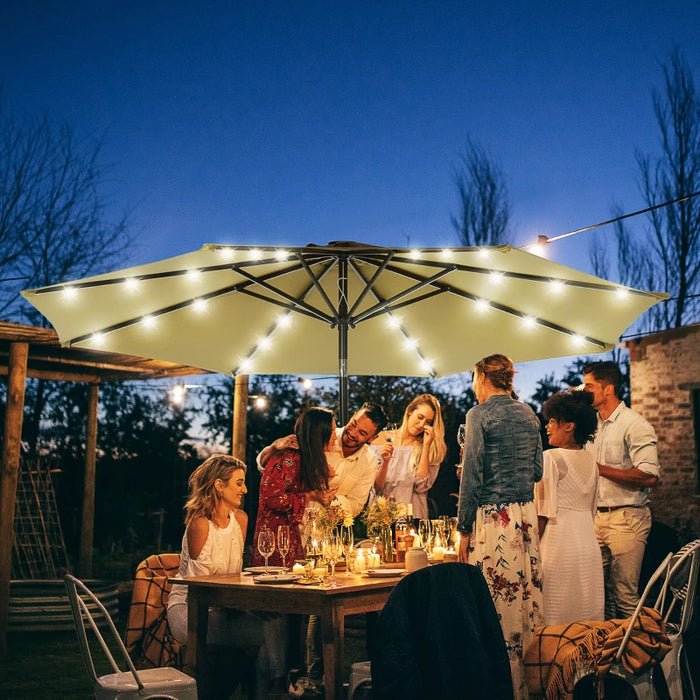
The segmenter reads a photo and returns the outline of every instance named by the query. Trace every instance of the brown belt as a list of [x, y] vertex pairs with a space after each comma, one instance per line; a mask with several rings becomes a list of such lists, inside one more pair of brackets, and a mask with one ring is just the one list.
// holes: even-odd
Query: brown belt
[[605, 513], [614, 511], [625, 508], [642, 508], [647, 507], [644, 505], [618, 505], [620, 506], [604, 507], [597, 507], [598, 512], [602, 512]]

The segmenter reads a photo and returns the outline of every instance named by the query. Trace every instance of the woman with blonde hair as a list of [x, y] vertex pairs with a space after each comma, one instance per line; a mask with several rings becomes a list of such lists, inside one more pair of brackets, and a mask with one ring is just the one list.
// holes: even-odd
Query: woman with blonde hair
[[398, 502], [412, 505], [414, 517], [418, 519], [428, 518], [427, 493], [434, 483], [447, 450], [444, 437], [445, 430], [439, 400], [426, 392], [414, 398], [406, 407], [401, 425], [395, 436], [381, 431], [373, 443], [381, 459], [381, 465], [376, 475], [371, 498], [371, 503], [379, 496], [392, 497]]
[[[247, 492], [245, 483], [246, 465], [235, 457], [216, 453], [208, 458], [194, 470], [189, 479], [189, 497], [185, 506], [185, 532], [183, 536], [179, 571], [175, 578], [221, 574], [240, 573], [248, 518], [241, 508], [243, 497]], [[282, 678], [286, 672], [284, 658], [284, 632], [280, 629], [284, 618], [262, 622], [261, 618], [226, 609], [210, 608], [206, 644], [220, 648], [260, 646], [257, 664], [260, 687], [268, 686], [274, 678]], [[168, 598], [167, 618], [173, 636], [184, 645], [187, 641], [187, 586], [174, 584]], [[226, 678], [217, 678], [218, 682], [226, 684]]]
[[502, 627], [510, 662], [515, 698], [528, 698], [524, 674], [523, 653], [533, 636], [535, 626], [544, 624], [537, 512], [534, 501], [534, 486], [542, 477], [542, 446], [539, 421], [531, 408], [512, 397], [514, 370], [513, 362], [506, 355], [494, 354], [479, 360], [474, 371], [473, 389], [479, 404], [467, 411], [465, 425], [465, 439], [458, 509], [458, 529], [461, 533], [459, 560], [479, 567], [489, 587]]

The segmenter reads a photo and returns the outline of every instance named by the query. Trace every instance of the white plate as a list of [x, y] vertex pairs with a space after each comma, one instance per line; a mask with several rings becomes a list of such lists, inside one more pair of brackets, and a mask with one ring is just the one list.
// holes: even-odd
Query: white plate
[[263, 574], [267, 572], [271, 574], [279, 574], [284, 572], [283, 567], [279, 566], [271, 566], [267, 567], [263, 566], [254, 566], [252, 567], [246, 567], [243, 571], [247, 573], [258, 574]]
[[378, 578], [382, 578], [395, 577], [400, 576], [407, 571], [404, 569], [368, 569], [365, 574], [369, 577]]
[[267, 575], [255, 576], [253, 579], [255, 583], [264, 583], [279, 584], [292, 583], [302, 578], [302, 576], [291, 574], [273, 574]]

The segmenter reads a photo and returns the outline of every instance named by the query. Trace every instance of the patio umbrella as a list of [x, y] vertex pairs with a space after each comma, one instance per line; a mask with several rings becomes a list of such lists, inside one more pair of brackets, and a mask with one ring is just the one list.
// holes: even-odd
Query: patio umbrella
[[350, 242], [282, 248], [207, 244], [195, 252], [106, 274], [21, 292], [23, 296], [50, 320], [64, 345], [100, 349], [181, 363], [225, 374], [339, 374], [341, 421], [347, 420], [347, 376], [352, 375], [439, 376], [470, 370], [478, 359], [495, 351], [509, 355], [515, 362], [603, 352], [613, 348], [620, 335], [640, 314], [668, 295], [626, 288], [512, 247], [436, 249], [383, 248]]

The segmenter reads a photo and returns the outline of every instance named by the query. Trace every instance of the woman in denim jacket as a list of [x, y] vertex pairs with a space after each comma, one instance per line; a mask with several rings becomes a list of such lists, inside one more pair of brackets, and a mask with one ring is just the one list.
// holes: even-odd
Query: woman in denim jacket
[[512, 361], [504, 355], [494, 354], [479, 361], [475, 368], [473, 386], [479, 404], [466, 414], [465, 444], [459, 498], [458, 528], [461, 533], [460, 560], [475, 565], [481, 569], [491, 592], [502, 626], [510, 661], [515, 698], [528, 698], [523, 670], [523, 653], [533, 635], [535, 625], [544, 624], [537, 513], [534, 502], [534, 484], [542, 477], [542, 447], [539, 421], [530, 407], [512, 398], [514, 369]]

